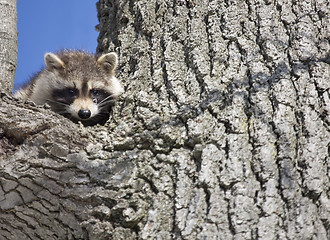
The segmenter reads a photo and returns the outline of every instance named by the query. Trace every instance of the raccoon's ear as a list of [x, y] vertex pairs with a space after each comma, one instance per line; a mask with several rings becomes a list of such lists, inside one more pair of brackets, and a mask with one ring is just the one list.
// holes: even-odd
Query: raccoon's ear
[[56, 55], [52, 53], [46, 53], [44, 56], [44, 60], [46, 65], [49, 70], [57, 70], [64, 69], [65, 67], [65, 65], [63, 61]]
[[113, 52], [105, 54], [104, 54], [97, 59], [98, 64], [99, 64], [106, 70], [110, 73], [113, 73], [115, 70], [118, 64], [118, 61], [117, 54]]

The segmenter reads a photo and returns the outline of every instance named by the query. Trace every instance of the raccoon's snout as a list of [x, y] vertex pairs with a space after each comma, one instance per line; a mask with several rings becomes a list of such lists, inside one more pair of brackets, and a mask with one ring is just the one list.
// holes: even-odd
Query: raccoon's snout
[[88, 121], [93, 118], [99, 114], [99, 110], [98, 105], [93, 102], [91, 98], [87, 98], [80, 96], [74, 100], [72, 104], [69, 105], [67, 111], [71, 116], [77, 120]]
[[88, 119], [91, 115], [91, 111], [87, 109], [81, 109], [80, 111], [79, 109], [78, 116], [82, 119]]

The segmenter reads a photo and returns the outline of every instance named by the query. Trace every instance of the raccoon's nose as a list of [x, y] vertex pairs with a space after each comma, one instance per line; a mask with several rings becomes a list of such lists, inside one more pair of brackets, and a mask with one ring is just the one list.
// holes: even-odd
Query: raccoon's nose
[[81, 119], [88, 119], [91, 115], [91, 111], [87, 109], [88, 110], [84, 109], [80, 109], [82, 110], [79, 110], [78, 115]]

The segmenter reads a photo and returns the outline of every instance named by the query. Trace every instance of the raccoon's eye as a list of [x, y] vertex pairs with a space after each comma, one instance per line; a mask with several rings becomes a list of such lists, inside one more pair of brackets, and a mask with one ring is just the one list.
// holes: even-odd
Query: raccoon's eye
[[78, 89], [72, 88], [64, 88], [62, 89], [57, 89], [52, 92], [52, 97], [54, 101], [63, 103], [70, 104], [73, 102], [76, 97], [78, 97], [79, 93]]
[[109, 95], [105, 90], [101, 89], [91, 89], [90, 92], [90, 96], [93, 100], [93, 102], [97, 104], [98, 103], [100, 103], [107, 99], [108, 99]]
[[92, 88], [91, 93], [93, 96], [97, 96], [101, 94], [101, 90], [97, 89], [93, 89]]
[[75, 96], [77, 92], [77, 90], [73, 88], [67, 88], [67, 94], [70, 96]]

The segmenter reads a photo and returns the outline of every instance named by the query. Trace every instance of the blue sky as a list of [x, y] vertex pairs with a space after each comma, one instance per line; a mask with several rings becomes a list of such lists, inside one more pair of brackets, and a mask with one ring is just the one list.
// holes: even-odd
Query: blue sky
[[55, 52], [65, 48], [86, 50], [93, 53], [96, 52], [98, 32], [94, 29], [98, 23], [96, 7], [97, 0], [18, 0], [17, 4], [18, 18], [18, 63], [14, 85], [14, 89], [18, 88], [32, 77], [34, 73], [39, 71], [44, 65], [43, 55], [47, 52]]

